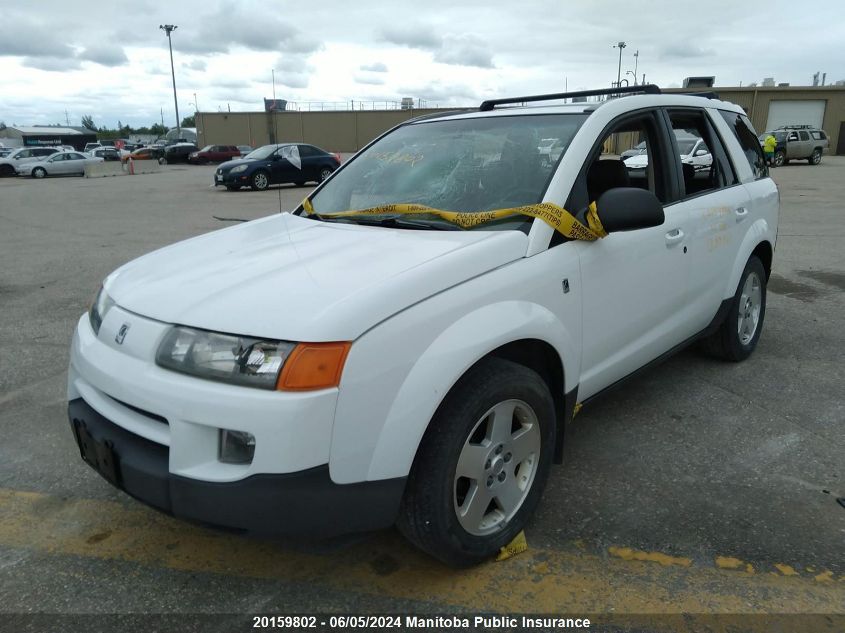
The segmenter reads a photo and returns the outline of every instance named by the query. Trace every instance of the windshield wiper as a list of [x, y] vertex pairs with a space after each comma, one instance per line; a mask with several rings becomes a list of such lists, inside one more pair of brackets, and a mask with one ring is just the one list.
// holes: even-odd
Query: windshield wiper
[[311, 216], [323, 221], [329, 221], [344, 222], [370, 226], [380, 226], [390, 228], [404, 228], [430, 230], [464, 230], [456, 225], [445, 221], [435, 220], [412, 219], [405, 217], [384, 217], [350, 216], [333, 217], [331, 214], [325, 215], [312, 214]]

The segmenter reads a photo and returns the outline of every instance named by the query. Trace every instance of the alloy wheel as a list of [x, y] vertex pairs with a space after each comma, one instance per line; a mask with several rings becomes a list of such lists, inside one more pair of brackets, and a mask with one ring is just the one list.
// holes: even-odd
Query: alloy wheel
[[762, 301], [762, 287], [761, 280], [755, 272], [751, 272], [746, 279], [739, 300], [738, 323], [738, 333], [740, 342], [744, 346], [749, 344], [754, 337], [759, 323]]

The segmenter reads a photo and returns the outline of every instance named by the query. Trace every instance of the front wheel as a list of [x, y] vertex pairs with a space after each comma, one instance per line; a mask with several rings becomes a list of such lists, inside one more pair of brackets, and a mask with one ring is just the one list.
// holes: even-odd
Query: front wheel
[[809, 165], [817, 165], [821, 162], [822, 158], [822, 151], [819, 149], [815, 149], [808, 160]]
[[37, 167], [32, 171], [32, 175], [34, 178], [41, 179], [47, 176], [47, 173], [45, 169], [41, 167]]
[[13, 176], [15, 173], [15, 169], [11, 165], [5, 164], [0, 166], [0, 177]]
[[267, 189], [269, 185], [269, 177], [266, 171], [257, 171], [253, 176], [251, 180], [251, 189], [256, 190], [262, 191]]
[[774, 155], [774, 165], [777, 167], [782, 167], [786, 162], [786, 158], [784, 150], [777, 150]]
[[450, 391], [437, 411], [420, 445], [410, 473], [397, 525], [401, 532], [420, 549], [452, 566], [463, 567], [479, 563], [493, 556], [522, 530], [539, 502], [551, 465], [555, 440], [555, 408], [549, 388], [538, 374], [522, 365], [499, 358], [488, 358], [475, 365]]
[[713, 356], [729, 361], [738, 362], [747, 359], [755, 349], [762, 331], [766, 305], [766, 272], [759, 258], [753, 256], [748, 259], [736, 292], [725, 320], [716, 332], [702, 341], [703, 350]]

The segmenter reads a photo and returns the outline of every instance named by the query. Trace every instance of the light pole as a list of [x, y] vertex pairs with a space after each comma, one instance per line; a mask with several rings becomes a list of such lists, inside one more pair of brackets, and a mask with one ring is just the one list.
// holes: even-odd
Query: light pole
[[199, 112], [199, 110], [196, 93], [195, 92], [193, 93], [194, 99], [194, 106], [196, 110], [196, 112]]
[[626, 75], [632, 75], [634, 79], [634, 85], [637, 85], [637, 77], [634, 71], [628, 70], [626, 70]]
[[173, 86], [174, 102], [176, 117], [177, 139], [181, 137], [181, 129], [176, 92], [175, 77], [175, 73], [173, 61], [172, 46], [171, 33], [178, 28], [178, 25], [160, 25], [160, 29], [165, 31], [168, 39], [170, 54], [171, 70]]
[[623, 41], [621, 41], [612, 47], [619, 49], [619, 59], [617, 79], [617, 87], [621, 87], [621, 66], [622, 50], [626, 47], [626, 43]]

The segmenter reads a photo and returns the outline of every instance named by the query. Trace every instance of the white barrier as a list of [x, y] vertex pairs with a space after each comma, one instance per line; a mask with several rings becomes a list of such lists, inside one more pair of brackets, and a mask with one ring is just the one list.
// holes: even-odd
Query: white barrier
[[85, 166], [85, 177], [90, 178], [100, 177], [119, 176], [126, 175], [123, 165], [119, 162], [115, 161], [105, 161], [103, 162], [92, 163]]

